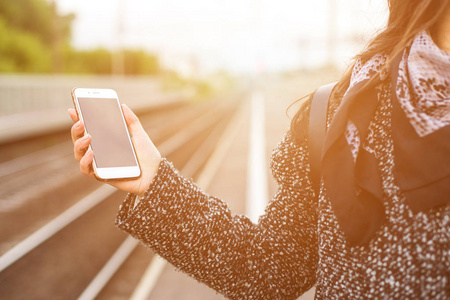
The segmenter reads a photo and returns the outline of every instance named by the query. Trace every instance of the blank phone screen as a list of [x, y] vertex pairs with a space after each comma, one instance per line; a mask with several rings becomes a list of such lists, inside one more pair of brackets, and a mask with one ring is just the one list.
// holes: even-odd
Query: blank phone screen
[[91, 145], [96, 163], [98, 168], [138, 166], [133, 153], [133, 149], [128, 137], [126, 126], [123, 120], [117, 99], [111, 98], [78, 98], [80, 109], [83, 116], [86, 131], [92, 136]]

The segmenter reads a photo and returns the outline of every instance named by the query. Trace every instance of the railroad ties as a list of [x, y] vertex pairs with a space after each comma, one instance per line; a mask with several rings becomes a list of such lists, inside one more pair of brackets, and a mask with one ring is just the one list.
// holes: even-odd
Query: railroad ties
[[[73, 156], [69, 129], [62, 130], [34, 137], [24, 137], [0, 146], [0, 153], [4, 154], [0, 166], [0, 299], [92, 299], [100, 297], [106, 299], [146, 299], [165, 263], [159, 258], [132, 238], [125, 235], [114, 226], [114, 216], [126, 194], [111, 187], [83, 177]], [[248, 113], [248, 102], [242, 101], [245, 97], [241, 92], [224, 99], [191, 104], [182, 103], [165, 108], [141, 109], [139, 117], [144, 127], [164, 157], [168, 158], [185, 176], [193, 178], [202, 187], [207, 187], [216, 171], [227, 149], [239, 132]]]
[[[74, 158], [68, 123], [61, 128], [47, 132], [40, 131], [38, 137], [20, 133], [2, 138], [2, 115], [0, 124], [0, 299], [179, 299], [222, 299], [215, 292], [178, 272], [152, 252], [116, 228], [113, 219], [126, 194], [81, 175], [78, 165]], [[321, 73], [291, 78], [273, 77], [259, 88], [263, 94], [235, 93], [221, 99], [194, 103], [172, 100], [169, 106], [146, 106], [144, 101], [154, 90], [146, 90], [147, 80], [133, 87], [129, 91], [139, 91], [139, 109], [135, 109], [144, 127], [162, 154], [166, 157], [187, 177], [191, 177], [198, 185], [209, 193], [225, 200], [233, 213], [243, 213], [257, 218], [262, 203], [254, 203], [245, 201], [266, 196], [248, 195], [250, 183], [259, 188], [266, 179], [258, 173], [268, 171], [268, 158], [291, 122], [285, 115], [287, 107], [296, 99], [311, 92], [316, 87], [336, 80], [333, 74], [325, 76]], [[0, 75], [0, 97], [2, 101], [11, 95], [21, 95], [24, 78], [20, 77], [16, 93], [12, 93], [9, 81], [3, 83]], [[123, 101], [137, 96], [124, 88], [135, 81], [123, 83], [123, 89], [116, 88]], [[73, 81], [55, 83], [61, 89], [57, 100], [66, 95]], [[265, 131], [266, 141], [252, 138], [262, 133], [252, 129], [254, 125]], [[278, 186], [268, 179], [268, 195], [274, 194]], [[313, 299], [314, 289], [300, 299]], [[254, 167], [250, 162], [250, 157], [260, 157]], [[94, 86], [110, 85], [110, 78]], [[250, 107], [265, 103], [266, 110]], [[53, 82], [43, 84], [53, 90]], [[258, 164], [266, 164], [264, 170], [257, 168]], [[88, 86], [80, 82], [77, 86]], [[265, 114], [265, 120], [258, 118]], [[295, 113], [296, 105], [290, 112]]]

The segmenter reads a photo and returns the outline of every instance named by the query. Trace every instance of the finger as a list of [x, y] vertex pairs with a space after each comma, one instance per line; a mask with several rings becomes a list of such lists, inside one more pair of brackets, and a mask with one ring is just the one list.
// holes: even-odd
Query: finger
[[84, 124], [80, 121], [79, 121], [73, 125], [71, 129], [71, 134], [73, 143], [75, 143], [75, 141], [83, 137], [84, 135]]
[[143, 130], [142, 126], [138, 118], [133, 112], [126, 104], [122, 104], [122, 110], [124, 114], [125, 120], [129, 128], [131, 135], [135, 134], [133, 133], [137, 133], [142, 130]]
[[81, 157], [80, 164], [80, 169], [81, 173], [89, 177], [95, 177], [94, 174], [92, 165], [93, 161], [93, 153], [91, 149], [90, 148], [82, 158]]
[[69, 108], [68, 111], [69, 115], [73, 121], [74, 122], [78, 122], [79, 119], [77, 113], [75, 109], [71, 108]]
[[76, 160], [79, 161], [80, 161], [85, 154], [88, 149], [91, 139], [90, 135], [86, 134], [88, 135], [86, 135], [79, 139], [74, 142], [74, 155]]

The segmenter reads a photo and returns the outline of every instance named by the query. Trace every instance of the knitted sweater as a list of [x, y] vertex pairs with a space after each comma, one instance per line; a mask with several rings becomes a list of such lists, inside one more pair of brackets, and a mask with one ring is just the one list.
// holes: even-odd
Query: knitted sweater
[[[271, 168], [279, 188], [256, 225], [243, 215], [234, 215], [223, 201], [207, 194], [192, 182], [181, 175], [166, 159], [162, 160], [158, 173], [141, 201], [135, 206], [135, 195], [129, 194], [120, 208], [115, 222], [119, 227], [147, 245], [177, 268], [209, 286], [218, 292], [232, 299], [294, 299], [315, 285], [316, 289], [316, 299], [450, 299], [450, 249], [450, 209], [448, 205], [435, 208], [426, 212], [414, 213], [410, 210], [402, 193], [395, 184], [393, 173], [393, 145], [390, 133], [391, 101], [389, 94], [390, 82], [386, 79], [378, 88], [379, 104], [371, 124], [372, 139], [366, 143], [372, 143], [378, 163], [384, 191], [384, 202], [387, 216], [385, 223], [368, 245], [352, 247], [348, 245], [337, 221], [323, 186], [318, 198], [314, 195], [309, 177], [309, 169], [307, 139], [307, 119], [301, 120], [305, 134], [295, 137], [289, 131], [272, 154]], [[330, 109], [329, 120], [335, 111], [335, 105]], [[310, 103], [304, 107], [306, 116]]]

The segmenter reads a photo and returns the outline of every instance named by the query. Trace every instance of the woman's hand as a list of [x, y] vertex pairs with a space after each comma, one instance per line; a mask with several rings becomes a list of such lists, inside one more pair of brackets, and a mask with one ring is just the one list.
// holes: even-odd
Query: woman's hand
[[[122, 109], [139, 162], [141, 170], [141, 177], [134, 179], [117, 179], [105, 181], [109, 184], [121, 190], [143, 196], [156, 174], [158, 170], [161, 159], [161, 155], [144, 130], [136, 115], [124, 104], [122, 104]], [[79, 119], [77, 115], [76, 110], [71, 108], [69, 111], [69, 115], [75, 123], [71, 129], [72, 140], [74, 144], [74, 155], [76, 159], [80, 164], [80, 169], [83, 174], [92, 178], [96, 178], [92, 166], [93, 158], [93, 154], [92, 150], [88, 150], [91, 139], [90, 135], [85, 135], [84, 130], [84, 125]]]

